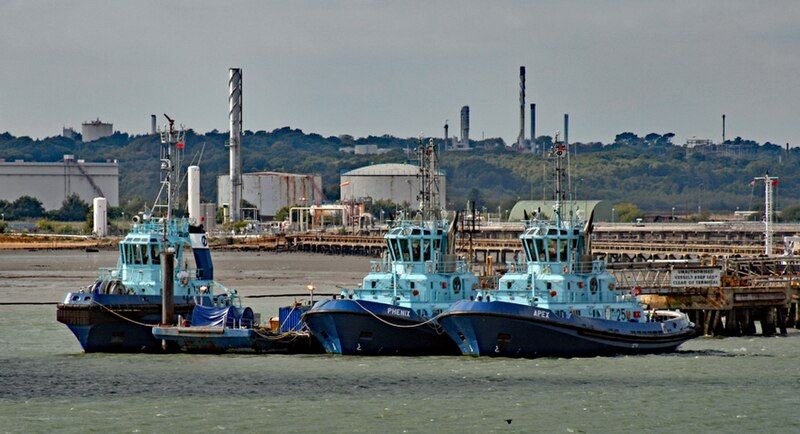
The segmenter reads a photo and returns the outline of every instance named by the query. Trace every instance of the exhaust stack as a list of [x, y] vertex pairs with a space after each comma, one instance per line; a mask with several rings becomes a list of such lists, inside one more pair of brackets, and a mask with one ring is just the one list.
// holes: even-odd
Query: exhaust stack
[[230, 133], [229, 146], [230, 150], [229, 173], [230, 182], [229, 211], [229, 217], [231, 222], [235, 222], [241, 219], [242, 170], [241, 169], [241, 145], [242, 123], [242, 72], [240, 68], [230, 68], [229, 73], [229, 124]]
[[536, 137], [535, 133], [536, 121], [536, 104], [531, 102], [530, 107], [530, 138], [531, 152], [536, 155], [538, 152], [536, 144]]
[[525, 146], [525, 98], [526, 76], [526, 70], [525, 66], [520, 66], [520, 90], [519, 94], [520, 114], [520, 127], [517, 142], [517, 150], [520, 151], [524, 150]]
[[722, 116], [722, 143], [724, 144], [726, 140], [726, 116], [724, 113]]
[[444, 126], [444, 143], [442, 147], [442, 151], [447, 151], [449, 144], [449, 126], [447, 120]]
[[461, 147], [465, 149], [469, 149], [469, 106], [463, 106], [461, 110]]

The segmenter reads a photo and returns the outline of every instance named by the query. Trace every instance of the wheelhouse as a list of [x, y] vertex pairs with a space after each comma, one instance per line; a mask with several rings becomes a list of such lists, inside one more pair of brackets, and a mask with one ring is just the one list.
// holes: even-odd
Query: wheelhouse
[[438, 261], [445, 255], [447, 247], [447, 232], [439, 225], [431, 227], [412, 225], [404, 225], [390, 230], [385, 236], [388, 251], [391, 261], [398, 263], [415, 263], [433, 261]]

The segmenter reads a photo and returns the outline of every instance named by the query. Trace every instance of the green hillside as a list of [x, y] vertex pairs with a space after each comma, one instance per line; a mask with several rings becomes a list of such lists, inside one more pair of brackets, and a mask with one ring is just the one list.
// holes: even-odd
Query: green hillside
[[[698, 206], [703, 210], [726, 211], [758, 207], [763, 199], [762, 188], [750, 186], [752, 178], [766, 173], [782, 177], [776, 194], [778, 209], [800, 201], [799, 149], [786, 150], [773, 144], [759, 144], [737, 138], [722, 149], [691, 150], [671, 144], [672, 135], [650, 134], [641, 138], [632, 133], [622, 133], [610, 144], [577, 144], [573, 160], [573, 186], [578, 197], [634, 203], [644, 210], [668, 212], [675, 206], [676, 213], [697, 212]], [[322, 174], [326, 198], [333, 201], [339, 197], [339, 172], [369, 164], [407, 161], [404, 149], [415, 147], [417, 139], [405, 139], [388, 136], [359, 138], [324, 137], [285, 127], [271, 131], [246, 132], [243, 138], [243, 163], [245, 172], [266, 170]], [[458, 208], [469, 199], [476, 199], [481, 207], [509, 209], [517, 199], [540, 198], [549, 194], [549, 182], [543, 182], [543, 159], [537, 156], [507, 151], [499, 138], [474, 143], [481, 149], [470, 152], [449, 152], [442, 155], [442, 165], [447, 174], [449, 203]], [[58, 161], [67, 153], [90, 161], [119, 160], [121, 169], [121, 201], [151, 200], [157, 190], [158, 174], [158, 140], [151, 136], [131, 136], [121, 133], [89, 143], [58, 137], [37, 140], [0, 133], [0, 158], [33, 161]], [[228, 167], [227, 134], [213, 131], [202, 135], [191, 132], [187, 135], [186, 162], [202, 153], [202, 192], [205, 201], [213, 201], [216, 195], [216, 175], [226, 173]], [[355, 144], [373, 144], [393, 150], [385, 154], [361, 156], [341, 153], [338, 148]], [[536, 140], [543, 145], [551, 143], [550, 137], [543, 136]]]

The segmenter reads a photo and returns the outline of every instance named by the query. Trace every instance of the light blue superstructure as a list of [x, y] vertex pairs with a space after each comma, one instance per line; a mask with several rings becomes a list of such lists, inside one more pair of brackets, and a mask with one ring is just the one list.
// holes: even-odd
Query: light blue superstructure
[[498, 282], [498, 288], [480, 291], [474, 301], [458, 301], [438, 321], [464, 354], [519, 357], [558, 356], [573, 356], [670, 351], [695, 335], [694, 325], [680, 312], [648, 311], [632, 292], [615, 290], [615, 277], [607, 271], [604, 261], [592, 259], [589, 248], [592, 215], [585, 222], [573, 213], [563, 219], [563, 179], [565, 172], [562, 161], [567, 150], [562, 142], [555, 145], [556, 201], [551, 220], [538, 219], [539, 211], [527, 222], [520, 238], [525, 261], [508, 263], [508, 271]]
[[320, 302], [304, 315], [307, 325], [329, 353], [373, 355], [378, 354], [443, 354], [458, 353], [457, 348], [436, 324], [436, 316], [444, 312], [457, 300], [468, 300], [474, 296], [479, 285], [478, 279], [469, 269], [467, 264], [448, 252], [453, 250], [455, 231], [444, 221], [404, 221], [384, 235], [387, 244], [383, 260], [371, 262], [371, 270], [363, 279], [361, 287], [342, 291], [340, 297]]

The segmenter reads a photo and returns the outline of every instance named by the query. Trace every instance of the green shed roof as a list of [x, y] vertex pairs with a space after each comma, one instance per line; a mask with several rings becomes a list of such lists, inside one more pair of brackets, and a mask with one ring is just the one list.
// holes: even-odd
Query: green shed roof
[[[613, 206], [610, 202], [602, 200], [575, 200], [573, 208], [570, 204], [570, 200], [564, 203], [564, 209], [565, 213], [569, 213], [570, 209], [574, 209], [583, 218], [588, 218], [590, 212], [594, 210], [594, 221], [612, 221], [612, 210]], [[524, 218], [523, 210], [529, 214], [540, 209], [545, 218], [551, 218], [556, 201], [528, 200], [523, 200], [516, 203], [510, 212], [509, 217], [509, 221], [522, 221]], [[563, 216], [568, 218], [568, 215]]]

